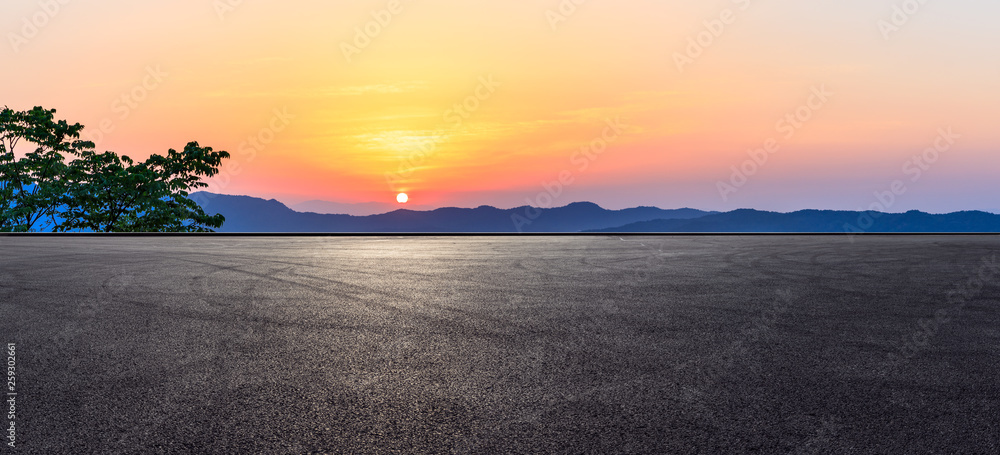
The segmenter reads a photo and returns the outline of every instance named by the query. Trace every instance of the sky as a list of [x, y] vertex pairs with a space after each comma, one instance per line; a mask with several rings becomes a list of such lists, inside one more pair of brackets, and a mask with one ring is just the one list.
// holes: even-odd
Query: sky
[[87, 125], [85, 134], [98, 148], [140, 158], [194, 141], [233, 154], [209, 187], [212, 192], [274, 198], [289, 204], [315, 199], [342, 202], [391, 202], [404, 191], [412, 204], [435, 206], [560, 206], [585, 199], [613, 209], [645, 205], [719, 210], [878, 209], [894, 212], [916, 209], [939, 213], [970, 209], [1000, 212], [1000, 127], [1000, 30], [991, 21], [1000, 14], [1000, 3], [977, 0], [851, 0], [803, 2], [798, 0], [530, 0], [508, 1], [430, 0], [356, 1], [182, 0], [166, 2], [44, 0], [4, 2], [0, 7], [0, 104], [16, 109], [56, 108], [58, 117]]

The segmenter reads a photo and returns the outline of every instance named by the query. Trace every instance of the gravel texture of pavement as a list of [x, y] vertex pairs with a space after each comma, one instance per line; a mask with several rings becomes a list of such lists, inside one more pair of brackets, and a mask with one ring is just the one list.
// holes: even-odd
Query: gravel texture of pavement
[[1000, 453], [1000, 236], [619, 236], [615, 235], [530, 237], [450, 236], [320, 237], [155, 236], [143, 237], [0, 237], [0, 345], [16, 344], [16, 449], [0, 445], [3, 453], [804, 453]]

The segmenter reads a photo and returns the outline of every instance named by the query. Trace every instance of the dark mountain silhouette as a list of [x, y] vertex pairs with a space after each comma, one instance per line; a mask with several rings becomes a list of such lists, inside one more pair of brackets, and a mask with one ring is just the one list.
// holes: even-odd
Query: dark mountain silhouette
[[498, 233], [519, 232], [577, 232], [589, 229], [599, 229], [656, 219], [690, 219], [713, 213], [692, 209], [665, 210], [652, 207], [641, 207], [622, 210], [608, 210], [587, 202], [570, 204], [564, 207], [541, 209], [525, 207], [503, 209], [487, 206], [475, 208], [443, 208], [427, 211], [398, 210], [380, 215], [358, 216], [296, 212], [277, 201], [245, 196], [234, 196], [200, 192], [190, 196], [210, 214], [222, 213], [227, 219], [220, 232], [414, 232], [494, 232]]
[[690, 220], [662, 219], [633, 223], [617, 227], [598, 229], [590, 232], [625, 233], [650, 232], [696, 232], [791, 232], [846, 233], [868, 232], [872, 233], [931, 232], [1000, 232], [1000, 215], [977, 211], [966, 211], [940, 215], [914, 211], [899, 213], [806, 210], [789, 213], [770, 212], [746, 209], [710, 215]]
[[[323, 214], [341, 214], [359, 216], [366, 216], [391, 212], [400, 209], [399, 204], [395, 203], [368, 202], [366, 203], [342, 203], [319, 200], [308, 201], [288, 206], [291, 209], [298, 212], [309, 212]], [[433, 210], [433, 207], [407, 204], [408, 210]]]

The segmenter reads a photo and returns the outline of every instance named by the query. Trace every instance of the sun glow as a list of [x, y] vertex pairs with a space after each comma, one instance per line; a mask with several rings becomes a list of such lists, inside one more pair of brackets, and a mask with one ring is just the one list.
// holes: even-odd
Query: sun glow
[[[940, 15], [921, 12], [899, 31], [881, 29], [894, 25], [891, 12], [871, 1], [815, 2], [823, 7], [770, 8], [748, 1], [588, 2], [569, 17], [558, 0], [502, 2], [426, 1], [390, 15], [388, 0], [344, 2], [262, 2], [216, 11], [200, 2], [137, 2], [106, 0], [107, 8], [82, 9], [53, 18], [36, 37], [12, 37], [12, 49], [0, 49], [0, 60], [25, 71], [3, 72], [0, 100], [12, 109], [58, 108], [57, 118], [86, 125], [82, 139], [140, 160], [193, 141], [232, 153], [206, 190], [285, 201], [392, 202], [392, 193], [417, 192], [420, 207], [519, 207], [542, 192], [557, 206], [587, 200], [613, 209], [640, 205], [683, 206], [726, 211], [742, 207], [781, 211], [815, 206], [846, 211], [868, 206], [877, 185], [908, 177], [899, 170], [908, 157], [933, 145], [938, 129], [951, 125], [963, 137], [946, 164], [939, 164], [892, 209], [946, 211], [977, 208], [1000, 212], [1000, 198], [989, 198], [1000, 163], [1000, 131], [992, 120], [1000, 113], [1000, 90], [996, 90], [1000, 32], [988, 18], [1000, 15], [1000, 2], [940, 2]], [[780, 149], [737, 194], [717, 191], [719, 182], [735, 187], [733, 174], [772, 135]], [[1, 2], [0, 22], [30, 36], [19, 18], [49, 17], [37, 2]], [[831, 101], [799, 127], [800, 117], [823, 83]], [[726, 14], [725, 33], [739, 34], [740, 40], [704, 39], [719, 23]], [[89, 67], [81, 73], [60, 71], [65, 64]], [[125, 27], [128, 34], [88, 33]], [[945, 62], [947, 71], [925, 71]], [[114, 64], [89, 65], [104, 58]], [[821, 10], [824, 21], [810, 20]]]

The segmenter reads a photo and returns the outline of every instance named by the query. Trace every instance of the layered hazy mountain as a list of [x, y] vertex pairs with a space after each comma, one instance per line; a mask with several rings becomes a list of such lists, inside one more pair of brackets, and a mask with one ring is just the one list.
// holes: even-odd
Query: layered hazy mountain
[[191, 195], [210, 214], [221, 213], [227, 218], [221, 232], [330, 233], [462, 233], [515, 233], [593, 232], [604, 233], [660, 233], [683, 232], [695, 233], [728, 232], [762, 233], [767, 232], [843, 233], [1000, 232], [1000, 215], [978, 211], [932, 214], [916, 211], [900, 213], [812, 210], [783, 213], [744, 209], [723, 213], [686, 208], [669, 210], [652, 207], [639, 207], [621, 210], [609, 210], [586, 201], [555, 208], [523, 207], [504, 209], [487, 206], [472, 208], [441, 208], [430, 210], [398, 209], [399, 205], [359, 204], [341, 204], [355, 213], [365, 213], [383, 207], [391, 210], [384, 213], [363, 215], [315, 213], [318, 209], [336, 210], [337, 204], [306, 203], [294, 206], [301, 210], [314, 209], [306, 212], [294, 210], [278, 201], [245, 196], [233, 196], [201, 192]]
[[528, 206], [509, 209], [482, 206], [475, 208], [442, 208], [425, 211], [398, 209], [387, 213], [363, 216], [340, 214], [326, 214], [295, 211], [278, 201], [245, 196], [221, 195], [202, 192], [191, 195], [209, 214], [221, 213], [227, 218], [221, 232], [327, 232], [333, 233], [356, 232], [453, 232], [537, 233], [554, 232], [578, 232], [586, 230], [610, 228], [637, 222], [661, 219], [693, 219], [713, 213], [689, 208], [666, 210], [653, 207], [640, 207], [621, 210], [609, 210], [592, 203], [582, 202], [556, 208], [539, 209]]
[[1000, 215], [979, 211], [965, 211], [946, 214], [930, 214], [918, 211], [898, 213], [816, 210], [806, 210], [784, 213], [742, 209], [729, 212], [709, 215], [689, 220], [663, 219], [638, 222], [616, 227], [591, 230], [589, 232], [634, 233], [689, 232], [693, 233], [716, 232], [722, 233], [731, 232], [761, 233], [765, 232], [844, 233], [917, 233], [940, 232], [945, 233], [1000, 232]]

